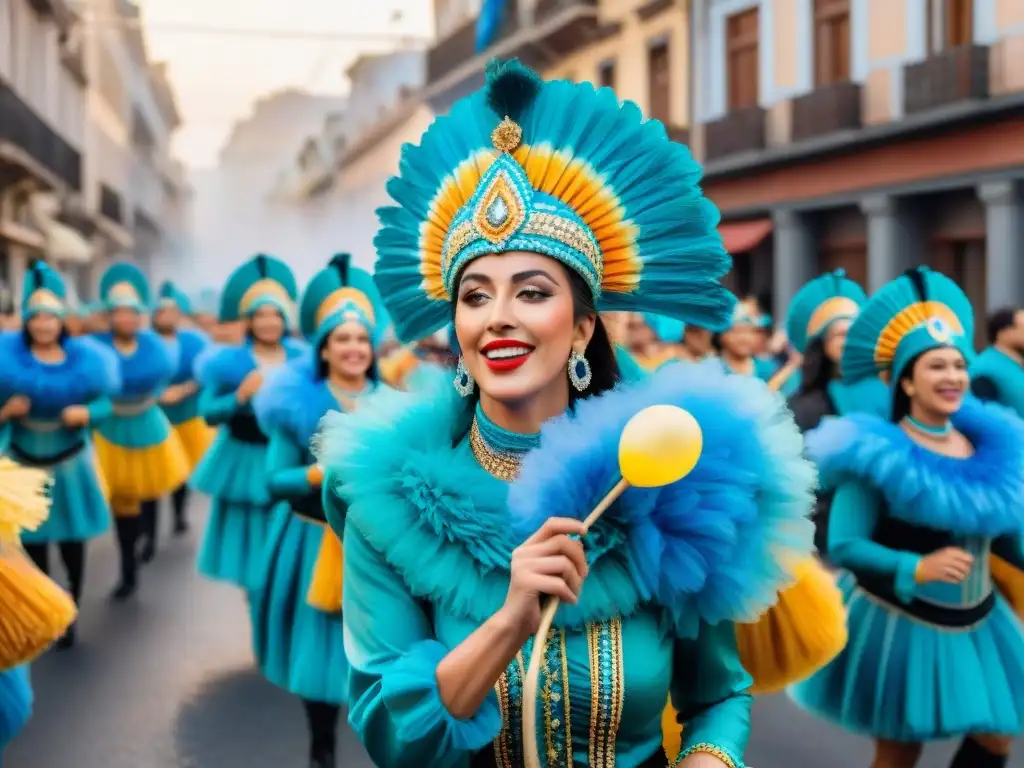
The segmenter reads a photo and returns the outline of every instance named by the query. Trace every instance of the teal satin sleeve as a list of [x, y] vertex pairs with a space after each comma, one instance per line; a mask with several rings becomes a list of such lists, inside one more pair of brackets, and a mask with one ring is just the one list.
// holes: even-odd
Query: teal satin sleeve
[[241, 406], [237, 400], [235, 391], [222, 392], [211, 389], [204, 389], [200, 395], [199, 406], [199, 412], [208, 424], [213, 425], [221, 424], [227, 421], [238, 411]]
[[94, 425], [110, 417], [113, 413], [113, 401], [108, 397], [102, 397], [94, 400], [86, 406], [89, 413], [90, 425]]
[[678, 713], [678, 720], [684, 727], [680, 760], [693, 753], [704, 753], [716, 756], [727, 766], [741, 768], [749, 739], [752, 697], [747, 691], [754, 682], [741, 663], [736, 643], [735, 627], [732, 623], [724, 622], [714, 626], [702, 625], [699, 636], [694, 640], [677, 640], [674, 648], [671, 693], [672, 702]]
[[303, 464], [303, 451], [280, 431], [276, 429], [270, 436], [267, 453], [268, 491], [274, 499], [292, 498], [302, 496], [308, 493], [311, 487], [307, 477], [307, 466]]
[[393, 768], [465, 768], [474, 754], [492, 742], [501, 730], [501, 718], [496, 695], [493, 690], [477, 713], [469, 719], [457, 719], [448, 712], [438, 693], [435, 668], [450, 650], [437, 640], [424, 604], [414, 598], [402, 579], [351, 524], [345, 528], [343, 613], [345, 621], [345, 648], [350, 666], [348, 682], [349, 723], [362, 742], [375, 765]]
[[1024, 571], [1024, 537], [1018, 534], [1007, 535], [996, 538], [992, 543], [992, 552], [1015, 568]]
[[339, 538], [343, 538], [345, 527], [345, 517], [347, 510], [347, 506], [339, 496], [336, 491], [338, 480], [336, 475], [330, 472], [325, 472], [321, 493], [323, 507], [327, 522]]
[[835, 492], [830, 512], [828, 538], [828, 554], [834, 564], [855, 574], [859, 572], [892, 577], [896, 597], [907, 604], [914, 599], [916, 590], [916, 572], [920, 558], [918, 554], [894, 550], [872, 541], [872, 537], [883, 502], [880, 492], [862, 483], [847, 482], [840, 485]]

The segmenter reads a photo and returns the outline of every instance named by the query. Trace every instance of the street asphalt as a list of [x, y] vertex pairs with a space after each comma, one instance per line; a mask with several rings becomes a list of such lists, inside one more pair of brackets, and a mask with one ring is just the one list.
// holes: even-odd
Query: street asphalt
[[[48, 653], [32, 666], [37, 705], [33, 719], [3, 757], [4, 768], [307, 768], [303, 710], [294, 698], [266, 682], [253, 667], [246, 600], [239, 590], [207, 581], [194, 571], [195, 546], [205, 517], [205, 504], [196, 499], [191, 536], [179, 540], [163, 535], [157, 560], [144, 569], [138, 598], [121, 606], [106, 601], [116, 575], [116, 555], [111, 535], [90, 545], [86, 588], [75, 649]], [[753, 768], [869, 768], [872, 756], [869, 743], [805, 715], [782, 696], [762, 698], [755, 704], [753, 734], [747, 758]], [[372, 765], [353, 733], [344, 725], [339, 736], [338, 768], [367, 768]], [[936, 745], [927, 751], [921, 768], [946, 768], [955, 746]], [[1024, 768], [1024, 749], [1009, 764], [1009, 768]]]

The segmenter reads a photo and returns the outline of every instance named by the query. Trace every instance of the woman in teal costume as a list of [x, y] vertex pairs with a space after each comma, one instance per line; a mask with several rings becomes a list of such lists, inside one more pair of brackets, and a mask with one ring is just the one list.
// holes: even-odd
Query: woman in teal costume
[[905, 768], [917, 764], [923, 742], [966, 736], [952, 766], [956, 768], [993, 768], [1006, 765], [1011, 740], [1024, 726], [1024, 627], [992, 587], [989, 569], [990, 551], [1021, 567], [1021, 533], [1024, 522], [1024, 425], [1000, 406], [983, 404], [968, 396], [967, 362], [972, 353], [973, 321], [969, 300], [951, 279], [919, 267], [890, 283], [869, 300], [851, 327], [842, 360], [844, 377], [852, 382], [881, 373], [892, 382], [891, 420], [865, 412], [826, 421], [808, 436], [807, 449], [820, 468], [822, 487], [834, 491], [828, 546], [831, 559], [846, 571], [840, 584], [847, 598], [849, 639], [846, 649], [827, 667], [792, 691], [797, 701], [812, 712], [876, 740], [875, 768]]
[[1001, 309], [991, 313], [988, 322], [988, 335], [990, 346], [977, 356], [971, 367], [972, 392], [983, 400], [998, 402], [1012, 409], [1024, 419], [1024, 309]]
[[[120, 386], [117, 362], [109, 350], [88, 338], [68, 338], [62, 324], [67, 311], [65, 286], [59, 274], [39, 261], [28, 271], [22, 295], [23, 330], [0, 334], [0, 402], [0, 449], [19, 464], [47, 469], [52, 477], [50, 515], [37, 530], [24, 532], [21, 538], [27, 552], [43, 572], [49, 574], [49, 545], [57, 545], [66, 570], [69, 591], [76, 603], [80, 601], [85, 577], [86, 542], [105, 533], [110, 528], [110, 510], [88, 431], [112, 413], [111, 399]], [[58, 649], [74, 645], [74, 625], [57, 644]]]
[[3, 755], [6, 748], [22, 729], [31, 716], [33, 703], [33, 694], [29, 676], [29, 666], [20, 666], [0, 672], [0, 765], [3, 765]]
[[202, 388], [199, 411], [209, 424], [218, 426], [218, 435], [191, 479], [191, 487], [212, 497], [211, 511], [198, 557], [199, 573], [214, 579], [227, 581], [247, 590], [257, 587], [270, 525], [272, 503], [266, 469], [268, 437], [258, 426], [251, 402], [269, 372], [303, 353], [307, 346], [286, 336], [294, 314], [297, 289], [294, 275], [285, 263], [261, 253], [240, 266], [229, 278], [221, 297], [220, 323], [245, 321], [248, 339], [241, 345], [213, 347], [196, 362], [196, 377]]
[[109, 490], [121, 557], [121, 578], [111, 597], [124, 601], [137, 590], [137, 547], [141, 526], [142, 504], [161, 498], [187, 479], [188, 467], [183, 447], [158, 403], [158, 398], [170, 381], [176, 368], [178, 351], [170, 347], [155, 333], [142, 327], [142, 317], [149, 307], [149, 285], [143, 273], [133, 264], [120, 263], [110, 266], [100, 280], [100, 295], [110, 316], [110, 332], [95, 337], [116, 355], [122, 384], [113, 398], [112, 415], [97, 424], [93, 436], [100, 465]]
[[[761, 357], [755, 355], [762, 327], [762, 318], [753, 314], [743, 302], [737, 302], [731, 322], [727, 329], [716, 334], [713, 339], [713, 343], [718, 353], [718, 359], [723, 370], [729, 374], [751, 376], [766, 382], [771, 382], [774, 376], [780, 372], [780, 367], [775, 360]], [[778, 391], [789, 394], [784, 387]]]
[[312, 456], [310, 443], [321, 418], [330, 411], [348, 412], [358, 407], [363, 397], [379, 388], [374, 350], [388, 322], [370, 275], [349, 265], [349, 255], [340, 254], [310, 281], [300, 305], [300, 326], [314, 353], [293, 362], [271, 376], [252, 402], [261, 426], [270, 437], [267, 472], [271, 497], [284, 500], [284, 514], [275, 515], [267, 541], [265, 571], [259, 580], [260, 588], [252, 603], [254, 645], [259, 666], [270, 681], [303, 699], [311, 739], [310, 768], [335, 767], [335, 734], [339, 710], [346, 700], [346, 662], [341, 609], [340, 541], [326, 524], [321, 493], [323, 474]]
[[[619, 378], [612, 345], [597, 311], [654, 311], [713, 328], [730, 318], [732, 299], [718, 282], [731, 263], [716, 230], [718, 212], [699, 192], [699, 169], [683, 146], [669, 141], [663, 127], [609, 90], [565, 81], [543, 83], [516, 62], [488, 66], [488, 85], [432, 124], [418, 147], [405, 147], [401, 175], [387, 186], [399, 206], [382, 209], [375, 279], [401, 340], [420, 337], [454, 320], [462, 354], [453, 392], [375, 394], [353, 415], [329, 416], [318, 442], [328, 520], [344, 539], [344, 623], [349, 670], [349, 720], [376, 764], [391, 766], [522, 766], [522, 665], [539, 620], [541, 594], [554, 594], [566, 601], [551, 644], [540, 738], [551, 765], [665, 766], [660, 719], [670, 689], [687, 728], [678, 763], [686, 768], [742, 767], [749, 729], [751, 681], [738, 659], [733, 620], [770, 606], [785, 578], [777, 558], [810, 552], [809, 503], [814, 471], [801, 457], [799, 434], [777, 398], [745, 379], [717, 374], [694, 384], [736, 422], [705, 429], [706, 455], [731, 454], [705, 486], [718, 500], [715, 514], [702, 506], [693, 521], [723, 520], [708, 539], [693, 535], [696, 559], [673, 570], [700, 581], [691, 610], [667, 616], [650, 607], [631, 574], [624, 542], [607, 530], [585, 549], [569, 536], [582, 530], [578, 519], [554, 518], [517, 548], [506, 498], [522, 458], [540, 442], [540, 425], [600, 393], [600, 402], [619, 403], [644, 390], [644, 383], [612, 393]], [[580, 493], [590, 494], [601, 479], [580, 477]]]
[[[844, 270], [837, 270], [812, 280], [800, 289], [790, 303], [786, 319], [786, 331], [790, 343], [803, 358], [801, 371], [791, 380], [797, 385], [797, 392], [788, 399], [798, 427], [805, 432], [817, 427], [824, 417], [864, 411], [886, 416], [888, 411], [888, 392], [883, 382], [875, 376], [853, 383], [842, 380], [840, 363], [849, 327], [867, 298], [861, 286], [845, 277]], [[825, 554], [827, 541], [827, 520], [831, 494], [821, 493], [818, 498], [815, 511], [816, 545], [819, 553]]]

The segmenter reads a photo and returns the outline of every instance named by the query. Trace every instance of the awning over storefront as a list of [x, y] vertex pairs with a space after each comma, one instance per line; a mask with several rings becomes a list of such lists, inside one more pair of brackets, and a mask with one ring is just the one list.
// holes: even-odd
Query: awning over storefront
[[766, 218], [746, 221], [732, 222], [720, 224], [718, 229], [723, 239], [724, 246], [729, 253], [740, 253], [752, 250], [756, 247], [772, 232], [773, 226], [772, 221]]
[[44, 250], [49, 261], [61, 263], [85, 264], [93, 260], [94, 248], [84, 236], [76, 230], [57, 220], [57, 216], [60, 209], [60, 202], [54, 195], [47, 193], [36, 193], [29, 199], [29, 209], [36, 224], [43, 233], [45, 241]]

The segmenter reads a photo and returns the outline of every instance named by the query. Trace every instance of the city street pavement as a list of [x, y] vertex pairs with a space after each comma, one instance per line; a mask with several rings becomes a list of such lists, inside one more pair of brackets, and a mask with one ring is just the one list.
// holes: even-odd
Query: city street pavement
[[[105, 596], [115, 581], [116, 556], [110, 536], [90, 547], [86, 594], [79, 624], [79, 643], [73, 651], [47, 654], [32, 667], [37, 699], [34, 719], [5, 755], [5, 768], [306, 768], [306, 739], [302, 710], [295, 699], [266, 682], [253, 668], [245, 597], [237, 589], [208, 582], [194, 573], [195, 548], [205, 515], [195, 510], [191, 537], [175, 540], [164, 534], [158, 559], [144, 570], [139, 598], [126, 605], [110, 605]], [[747, 758], [753, 768], [867, 768], [871, 762], [868, 742], [816, 721], [794, 708], [784, 696], [759, 699], [754, 712], [754, 732]], [[364, 768], [373, 765], [350, 730], [341, 726], [339, 767]], [[946, 768], [953, 746], [930, 748], [922, 768]], [[1024, 768], [1024, 754], [1010, 762], [1010, 768]]]

